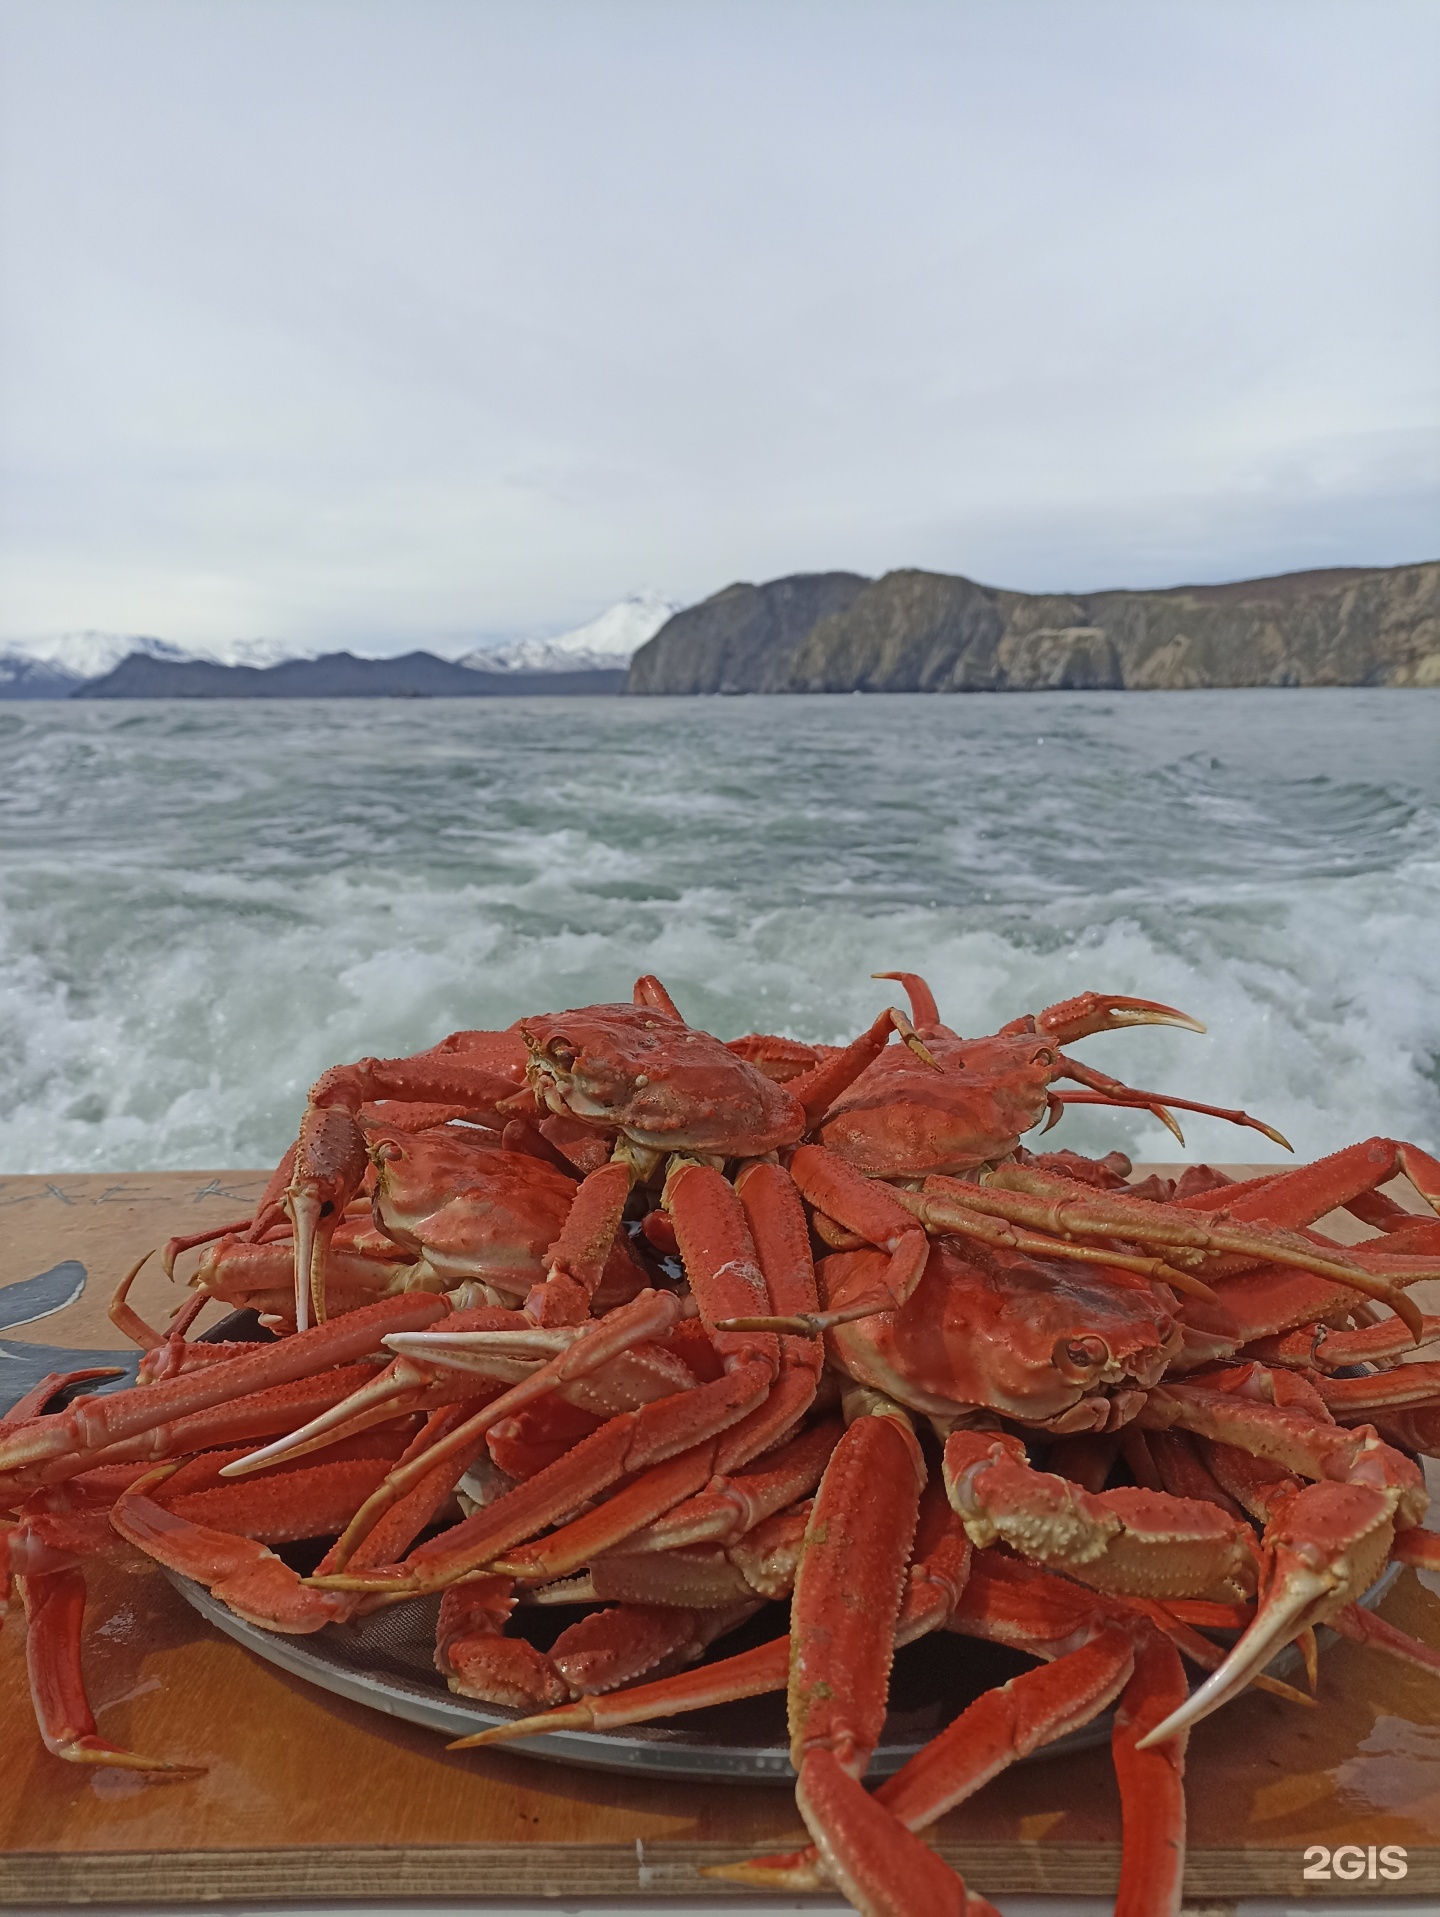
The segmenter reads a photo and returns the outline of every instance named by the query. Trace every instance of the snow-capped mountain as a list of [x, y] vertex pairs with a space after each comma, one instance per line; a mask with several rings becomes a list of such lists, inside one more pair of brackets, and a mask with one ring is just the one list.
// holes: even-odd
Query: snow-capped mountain
[[[248, 638], [180, 644], [153, 636], [88, 630], [32, 639], [0, 640], [0, 700], [22, 698], [64, 698], [82, 685], [109, 675], [127, 658], [138, 655], [168, 664], [201, 663], [231, 667], [266, 668], [294, 661], [312, 661], [339, 649], [338, 642], [322, 645], [265, 638]], [[660, 629], [678, 607], [656, 591], [641, 591], [626, 598], [584, 626], [551, 638], [535, 638], [473, 648], [455, 663], [485, 671], [546, 672], [625, 668], [634, 652]], [[370, 647], [352, 644], [351, 651], [368, 657]]]
[[556, 671], [624, 668], [635, 651], [656, 633], [679, 607], [655, 590], [633, 593], [583, 626], [552, 638], [533, 638], [477, 649], [461, 657], [460, 664], [479, 670]]
[[125, 659], [136, 654], [171, 663], [203, 662], [233, 666], [266, 667], [294, 659], [315, 659], [321, 649], [273, 639], [251, 638], [183, 646], [149, 635], [121, 634], [90, 630], [23, 640], [0, 640], [0, 698], [64, 698], [80, 685], [110, 673]]

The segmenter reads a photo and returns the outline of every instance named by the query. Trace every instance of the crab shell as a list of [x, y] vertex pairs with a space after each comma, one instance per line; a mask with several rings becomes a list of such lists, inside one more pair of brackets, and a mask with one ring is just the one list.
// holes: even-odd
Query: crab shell
[[[507, 1295], [523, 1296], [546, 1275], [548, 1251], [560, 1234], [575, 1197], [576, 1181], [540, 1158], [474, 1141], [454, 1127], [408, 1136], [390, 1131], [372, 1142], [371, 1155], [376, 1167], [375, 1220], [393, 1241], [422, 1257], [429, 1270], [424, 1282], [448, 1289], [468, 1279], [488, 1284]], [[604, 1273], [607, 1301], [615, 1302], [641, 1288], [646, 1277], [618, 1242]]]
[[805, 1110], [792, 1094], [712, 1036], [648, 1007], [614, 1003], [525, 1019], [518, 1026], [530, 1051], [529, 1080], [549, 1109], [619, 1130], [631, 1143], [660, 1152], [685, 1150], [718, 1157], [757, 1156], [798, 1142], [805, 1131]]
[[928, 1066], [905, 1047], [889, 1047], [828, 1110], [816, 1134], [824, 1145], [868, 1176], [909, 1178], [957, 1173], [1010, 1156], [1021, 1137], [1046, 1115], [1048, 1090], [1058, 1058], [1056, 1047], [1034, 1032], [965, 1042], [942, 1026], [920, 1034], [941, 1070]]
[[[1105, 1271], [1061, 1266], [998, 1250], [973, 1250], [963, 1257], [950, 1240], [932, 1245], [922, 1279], [904, 1308], [838, 1325], [827, 1336], [832, 1356], [846, 1374], [927, 1415], [954, 1417], [980, 1408], [1060, 1434], [1110, 1428], [1130, 1418], [1179, 1350], [1182, 1338], [1172, 1296], [1164, 1286]], [[816, 1268], [826, 1301], [870, 1288], [885, 1267], [884, 1254], [867, 1250], [831, 1255]]]

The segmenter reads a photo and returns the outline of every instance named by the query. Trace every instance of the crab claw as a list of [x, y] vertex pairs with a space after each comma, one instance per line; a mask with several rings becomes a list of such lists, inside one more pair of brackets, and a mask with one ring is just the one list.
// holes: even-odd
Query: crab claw
[[1036, 1016], [1036, 1025], [1062, 1046], [1098, 1032], [1145, 1024], [1170, 1025], [1202, 1034], [1207, 1030], [1204, 1023], [1174, 1008], [1155, 1001], [1119, 995], [1086, 992], [1073, 999], [1048, 1007]]
[[295, 1245], [295, 1311], [297, 1332], [309, 1328], [312, 1302], [316, 1323], [325, 1319], [325, 1255], [335, 1228], [364, 1179], [368, 1161], [365, 1137], [357, 1117], [340, 1106], [308, 1108], [301, 1125], [284, 1205], [293, 1225]]
[[1387, 1561], [1394, 1532], [1396, 1497], [1391, 1489], [1366, 1484], [1322, 1482], [1305, 1486], [1289, 1499], [1265, 1536], [1269, 1564], [1264, 1591], [1253, 1621], [1223, 1662], [1180, 1707], [1148, 1733], [1136, 1748], [1147, 1749], [1185, 1730], [1230, 1700], [1287, 1644], [1354, 1601], [1372, 1583]]

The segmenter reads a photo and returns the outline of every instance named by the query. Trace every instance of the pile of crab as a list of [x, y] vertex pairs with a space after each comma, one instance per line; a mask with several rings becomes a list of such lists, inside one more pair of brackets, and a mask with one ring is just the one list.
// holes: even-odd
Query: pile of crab
[[[1375, 1138], [1315, 1164], [1235, 1183], [1210, 1169], [1133, 1184], [1127, 1160], [1026, 1153], [1020, 1139], [1074, 1102], [1204, 1112], [1275, 1135], [1248, 1115], [1128, 1087], [1066, 1054], [1085, 1035], [1136, 1024], [1196, 1022], [1151, 1001], [1087, 994], [973, 1040], [946, 1028], [922, 979], [894, 973], [910, 997], [841, 1049], [757, 1035], [725, 1043], [686, 1023], [657, 979], [640, 979], [632, 1002], [522, 1019], [505, 1032], [459, 1032], [426, 1053], [326, 1072], [254, 1217], [164, 1253], [203, 1252], [186, 1303], [162, 1335], [117, 1294], [114, 1320], [147, 1347], [135, 1387], [67, 1397], [91, 1377], [49, 1379], [0, 1424], [0, 1560], [23, 1591], [36, 1718], [57, 1757], [175, 1776], [184, 1768], [99, 1738], [82, 1684], [83, 1561], [119, 1536], [264, 1628], [301, 1634], [440, 1592], [437, 1664], [455, 1691], [520, 1713], [469, 1745], [565, 1727], [612, 1728], [784, 1689], [807, 1850], [725, 1867], [737, 1881], [801, 1891], [832, 1884], [875, 1917], [989, 1910], [916, 1835], [1009, 1763], [1112, 1708], [1124, 1821], [1121, 1912], [1178, 1908], [1185, 1822], [1180, 1780], [1188, 1727], [1253, 1682], [1296, 1696], [1264, 1667], [1297, 1639], [1311, 1664], [1320, 1623], [1435, 1672], [1440, 1657], [1356, 1604], [1390, 1560], [1440, 1567], [1416, 1457], [1440, 1441], [1440, 1363], [1400, 1361], [1440, 1335], [1406, 1288], [1440, 1276], [1440, 1220], [1403, 1208], [1379, 1188], [1400, 1175], [1440, 1209], [1440, 1163], [1416, 1147]], [[881, 1732], [894, 1647], [943, 1629], [1026, 1651], [1037, 1663], [976, 1702], [873, 1795], [860, 1782]], [[259, 1316], [270, 1342], [206, 1342], [187, 1333], [212, 1300]], [[767, 1603], [790, 1598], [789, 1635], [727, 1656], [722, 1641]], [[547, 1654], [513, 1631], [517, 1604], [580, 1607]], [[308, 1577], [270, 1548], [303, 1538], [331, 1541]], [[1374, 1234], [1351, 1247], [1314, 1227], [1341, 1206]]]

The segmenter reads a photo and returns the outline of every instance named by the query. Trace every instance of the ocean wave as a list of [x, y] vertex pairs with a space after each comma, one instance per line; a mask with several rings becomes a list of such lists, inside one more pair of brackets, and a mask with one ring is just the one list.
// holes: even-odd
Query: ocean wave
[[[291, 1139], [310, 1081], [336, 1059], [409, 1052], [460, 1026], [504, 1025], [525, 1012], [625, 995], [639, 971], [657, 971], [689, 1015], [725, 1036], [758, 1027], [829, 1041], [853, 1034], [896, 991], [868, 974], [903, 968], [926, 974], [956, 1029], [975, 1034], [1090, 986], [1168, 1000], [1207, 1020], [1208, 1038], [1158, 1028], [1097, 1036], [1076, 1052], [1131, 1083], [1258, 1112], [1310, 1157], [1376, 1130], [1434, 1145], [1440, 1130], [1440, 1002], [1432, 935], [1440, 910], [1440, 783], [1433, 694], [1288, 692], [1094, 697], [505, 702], [503, 712], [444, 704], [32, 707], [0, 717], [0, 1161], [5, 1172], [267, 1165]], [[1177, 1148], [1147, 1115], [1075, 1109], [1054, 1141], [1167, 1159]], [[1262, 1138], [1197, 1117], [1185, 1122], [1191, 1153], [1224, 1160], [1278, 1157]]]

